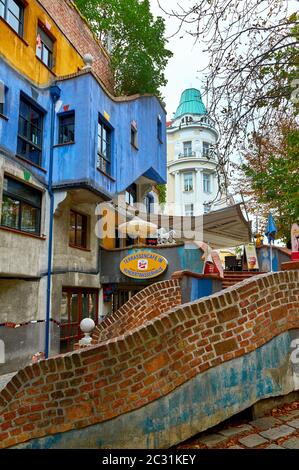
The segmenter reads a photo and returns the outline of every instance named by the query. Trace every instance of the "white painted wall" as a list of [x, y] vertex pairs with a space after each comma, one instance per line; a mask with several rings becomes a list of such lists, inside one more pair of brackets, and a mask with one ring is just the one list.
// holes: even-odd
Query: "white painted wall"
[[[194, 215], [200, 215], [204, 213], [204, 204], [213, 202], [217, 196], [217, 200], [221, 199], [221, 194], [218, 195], [217, 160], [212, 158], [208, 159], [203, 154], [203, 143], [206, 142], [212, 145], [216, 145], [219, 136], [211, 121], [206, 123], [198, 123], [203, 116], [193, 116], [193, 123], [188, 125], [182, 123], [180, 119], [175, 120], [167, 131], [167, 162], [168, 170], [167, 193], [167, 202], [173, 209], [168, 208], [168, 212], [174, 213], [176, 215], [186, 215], [185, 210], [187, 204], [193, 204], [194, 211]], [[185, 191], [184, 184], [184, 173], [192, 173], [193, 177], [193, 187], [192, 191]], [[204, 192], [204, 173], [209, 174], [210, 178], [211, 192]], [[184, 142], [192, 141], [192, 154], [189, 156], [184, 156]]]

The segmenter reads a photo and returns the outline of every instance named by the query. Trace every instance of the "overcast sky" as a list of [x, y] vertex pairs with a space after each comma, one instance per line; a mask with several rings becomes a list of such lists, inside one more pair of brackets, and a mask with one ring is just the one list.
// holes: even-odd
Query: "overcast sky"
[[[168, 83], [166, 87], [161, 90], [163, 94], [167, 105], [168, 119], [170, 119], [178, 106], [181, 93], [185, 88], [194, 87], [202, 90], [203, 84], [200, 80], [200, 76], [198, 70], [208, 64], [208, 57], [202, 53], [202, 48], [198, 41], [194, 46], [194, 39], [187, 35], [180, 39], [181, 33], [170, 39], [168, 46], [174, 55], [170, 60], [166, 72], [166, 76]], [[169, 18], [163, 14], [162, 10], [159, 8], [157, 0], [150, 0], [153, 14], [156, 16], [161, 16], [165, 17], [167, 30], [166, 34], [168, 38], [176, 31], [178, 23], [174, 18]], [[161, 5], [167, 9], [170, 5], [174, 8], [177, 2], [173, 0], [161, 0]], [[190, 0], [180, 0], [181, 5], [190, 5]]]
[[[174, 55], [170, 60], [166, 72], [166, 76], [168, 83], [166, 87], [161, 90], [166, 102], [167, 107], [168, 119], [170, 119], [178, 106], [182, 91], [191, 87], [197, 88], [204, 92], [204, 77], [197, 71], [208, 64], [208, 56], [202, 52], [201, 44], [198, 41], [194, 46], [194, 39], [187, 35], [177, 34], [169, 40], [168, 48], [172, 51]], [[169, 18], [163, 14], [163, 11], [159, 8], [157, 0], [150, 0], [153, 14], [156, 16], [163, 16], [166, 21], [166, 36], [169, 37], [176, 31], [178, 24], [174, 18]], [[160, 2], [166, 11], [170, 4], [173, 9], [178, 2], [171, 0], [161, 0]], [[193, 0], [180, 0], [179, 4], [187, 6], [193, 3]]]
[[[179, 103], [180, 96], [183, 90], [190, 87], [194, 87], [200, 89], [203, 94], [204, 92], [205, 77], [199, 71], [208, 65], [209, 60], [208, 53], [203, 53], [203, 46], [199, 41], [194, 45], [194, 39], [187, 35], [178, 34], [169, 39], [168, 48], [172, 51], [174, 55], [170, 60], [166, 70], [167, 86], [162, 89], [162, 93], [166, 101], [168, 116], [170, 120]], [[166, 22], [166, 36], [169, 37], [177, 30], [178, 23], [174, 18], [170, 18], [159, 8], [157, 0], [150, 0], [152, 11], [155, 16], [161, 16], [165, 18]], [[160, 4], [166, 9], [175, 8], [178, 3], [186, 8], [194, 4], [194, 0], [160, 0]], [[298, 0], [288, 0], [289, 11], [297, 11], [298, 7]]]

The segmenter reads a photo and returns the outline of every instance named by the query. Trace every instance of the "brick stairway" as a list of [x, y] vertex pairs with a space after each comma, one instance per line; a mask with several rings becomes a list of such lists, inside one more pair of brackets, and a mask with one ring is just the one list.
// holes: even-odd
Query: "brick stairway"
[[225, 271], [224, 274], [224, 279], [222, 283], [223, 290], [234, 285], [246, 279], [250, 278], [259, 274], [261, 274], [260, 272], [256, 272], [244, 271], [243, 272], [239, 271]]

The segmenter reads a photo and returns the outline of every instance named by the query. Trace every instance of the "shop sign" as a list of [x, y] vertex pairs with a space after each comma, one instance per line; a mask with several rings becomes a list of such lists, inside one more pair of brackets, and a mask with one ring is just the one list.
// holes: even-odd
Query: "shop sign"
[[156, 246], [158, 245], [158, 241], [157, 238], [147, 238], [146, 240], [146, 244], [150, 246]]
[[120, 264], [120, 268], [121, 272], [127, 276], [134, 279], [149, 279], [157, 277], [163, 273], [167, 269], [168, 261], [162, 256], [156, 253], [148, 251], [139, 251], [125, 257]]

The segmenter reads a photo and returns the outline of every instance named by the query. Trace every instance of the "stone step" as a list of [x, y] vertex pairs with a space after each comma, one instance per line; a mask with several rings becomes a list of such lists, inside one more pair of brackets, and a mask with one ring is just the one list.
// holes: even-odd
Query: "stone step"
[[249, 272], [228, 271], [224, 272], [224, 278], [222, 284], [223, 289], [225, 289], [245, 280], [253, 277], [262, 273], [258, 272]]

